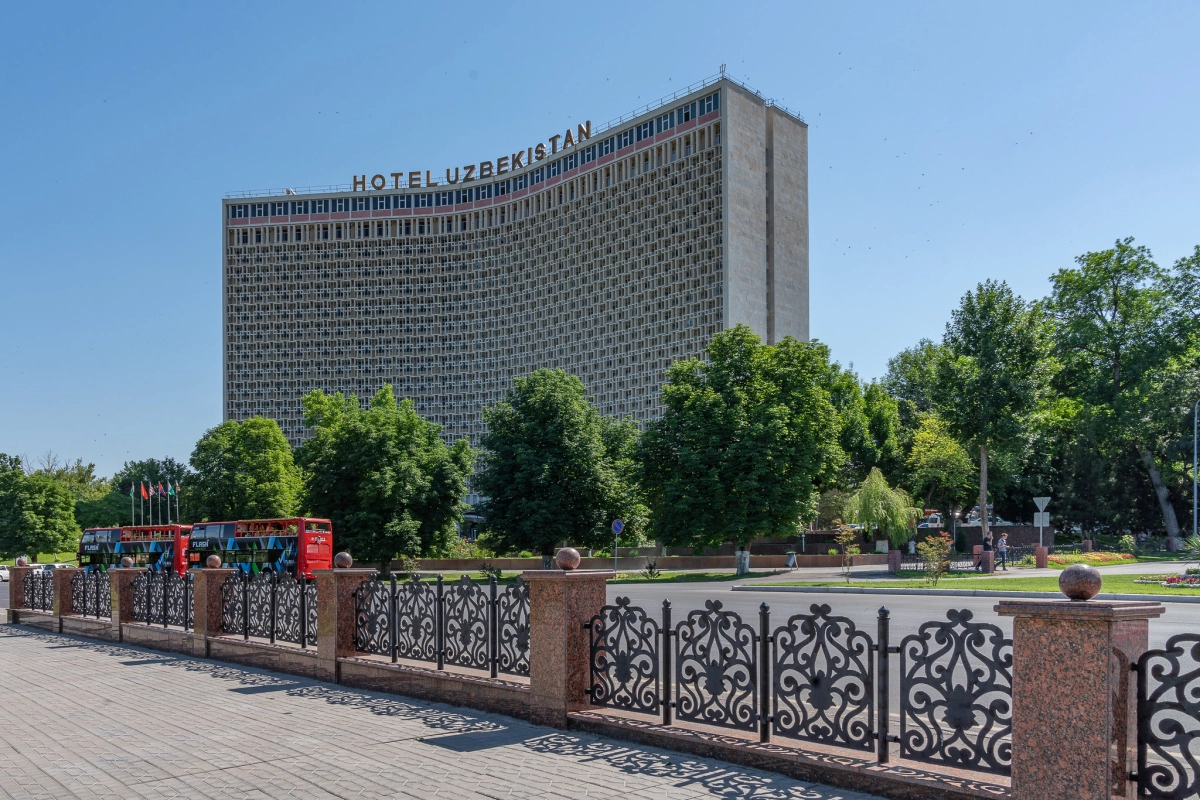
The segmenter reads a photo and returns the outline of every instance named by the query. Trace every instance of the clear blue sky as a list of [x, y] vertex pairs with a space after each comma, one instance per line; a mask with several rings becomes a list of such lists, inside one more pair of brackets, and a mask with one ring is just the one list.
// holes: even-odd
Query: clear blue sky
[[8, 4], [0, 37], [0, 210], [6, 223], [0, 238], [0, 452], [85, 458], [109, 475], [126, 459], [170, 455], [185, 460], [202, 431], [220, 422], [220, 200], [227, 191], [349, 182], [353, 173], [445, 167], [508, 152], [586, 118], [600, 123], [716, 72], [719, 65], [808, 119], [810, 126], [812, 333], [867, 378], [883, 374], [888, 357], [923, 337], [938, 337], [960, 294], [984, 278], [1003, 278], [1027, 298], [1045, 295], [1048, 276], [1078, 254], [1131, 234], [1169, 263], [1200, 243], [1199, 5], [1192, 3], [833, 4], [693, 2], [668, 4], [216, 3], [181, 0], [151, 3]]

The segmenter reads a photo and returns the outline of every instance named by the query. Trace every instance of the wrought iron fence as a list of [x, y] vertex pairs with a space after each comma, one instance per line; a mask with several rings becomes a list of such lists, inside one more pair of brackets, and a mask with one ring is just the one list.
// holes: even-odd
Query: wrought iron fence
[[25, 607], [34, 610], [53, 611], [54, 590], [53, 585], [53, 575], [51, 571], [40, 570], [26, 572], [23, 578], [23, 599]]
[[900, 647], [900, 747], [901, 757], [1008, 775], [1011, 770], [1012, 692], [1012, 643], [995, 624], [972, 622], [971, 610], [948, 610], [946, 621], [925, 622], [916, 633], [902, 639]]
[[1170, 636], [1164, 648], [1147, 650], [1133, 666], [1137, 673], [1137, 708], [1138, 756], [1135, 776], [1138, 786], [1138, 796], [1163, 800], [1193, 800], [1200, 797], [1200, 634], [1189, 633]]
[[173, 626], [191, 630], [194, 622], [194, 576], [191, 572], [182, 577], [172, 570], [142, 572], [131, 581], [132, 601], [132, 616], [134, 620], [148, 624], [160, 624], [164, 627]]
[[[996, 626], [971, 622], [971, 611], [950, 611], [946, 622], [929, 622], [899, 647], [889, 646], [890, 614], [880, 608], [876, 639], [847, 618], [833, 615], [828, 604], [812, 604], [809, 613], [793, 615], [784, 624], [772, 629], [768, 605], [761, 605], [757, 628], [713, 600], [673, 625], [670, 601], [663, 603], [661, 624], [622, 596], [590, 620], [590, 694], [593, 705], [646, 714], [662, 714], [663, 725], [672, 725], [674, 719], [759, 732], [761, 742], [775, 735], [868, 751], [876, 749], [880, 763], [888, 760], [888, 743], [899, 741], [905, 757], [946, 762], [962, 768], [1009, 774], [1011, 761], [1011, 680], [1012, 644]], [[896, 653], [901, 653], [901, 737], [890, 734], [889, 662]]]
[[71, 581], [72, 605], [73, 611], [85, 617], [90, 616], [98, 618], [111, 616], [111, 604], [110, 579], [107, 573], [96, 570], [86, 573], [81, 571], [74, 574]]
[[[972, 553], [965, 553], [951, 552], [949, 555], [950, 571], [967, 571], [975, 569], [976, 564]], [[924, 559], [917, 553], [901, 553], [901, 568], [907, 570], [923, 571], [925, 567]]]
[[307, 578], [265, 571], [252, 575], [239, 571], [228, 576], [222, 586], [222, 608], [221, 625], [223, 633], [242, 634], [244, 641], [252, 637], [266, 639], [272, 644], [280, 641], [298, 644], [304, 649], [317, 643], [317, 595], [315, 583]]
[[529, 675], [529, 585], [519, 578], [501, 592], [494, 577], [490, 579], [486, 590], [466, 576], [448, 585], [440, 575], [433, 583], [417, 576], [399, 583], [393, 575], [388, 583], [373, 577], [363, 581], [356, 590], [356, 651], [365, 653], [389, 656], [394, 663], [400, 658], [434, 662], [439, 670], [447, 664], [489, 671], [493, 678], [499, 673]]

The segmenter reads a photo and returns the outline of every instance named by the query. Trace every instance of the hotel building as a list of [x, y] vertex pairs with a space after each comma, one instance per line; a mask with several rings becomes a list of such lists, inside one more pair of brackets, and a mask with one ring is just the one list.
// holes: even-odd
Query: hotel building
[[581, 378], [602, 414], [651, 419], [661, 414], [659, 388], [672, 361], [699, 356], [714, 333], [744, 322], [768, 342], [809, 336], [807, 127], [801, 119], [732, 80], [721, 76], [598, 130], [589, 121], [493, 160], [441, 170], [355, 174], [351, 185], [336, 191], [230, 195], [222, 201], [224, 418], [274, 417], [294, 445], [305, 437], [300, 399], [313, 388], [370, 396], [386, 382], [452, 438], [480, 439], [483, 409], [501, 398], [514, 379], [542, 367], [559, 367]]

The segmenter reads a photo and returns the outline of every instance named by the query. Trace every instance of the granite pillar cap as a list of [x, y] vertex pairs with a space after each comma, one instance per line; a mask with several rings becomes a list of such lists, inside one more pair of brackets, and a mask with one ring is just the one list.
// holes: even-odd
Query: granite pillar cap
[[575, 570], [581, 562], [581, 557], [578, 551], [572, 547], [564, 547], [558, 551], [555, 558], [557, 564], [561, 569], [566, 571]]
[[1166, 609], [1161, 603], [1153, 601], [1116, 601], [1092, 600], [1085, 603], [1062, 599], [1037, 600], [1033, 599], [1003, 600], [994, 606], [994, 611], [1001, 616], [1054, 619], [1112, 621], [1151, 619], [1162, 615]]

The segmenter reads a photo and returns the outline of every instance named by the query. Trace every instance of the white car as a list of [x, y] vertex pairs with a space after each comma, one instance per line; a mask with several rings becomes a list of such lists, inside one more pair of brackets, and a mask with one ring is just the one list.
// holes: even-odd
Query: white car
[[0, 565], [0, 582], [8, 582], [10, 579], [10, 575], [9, 568], [4, 565]]

